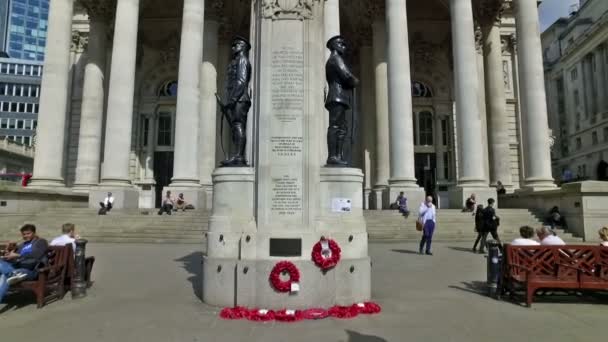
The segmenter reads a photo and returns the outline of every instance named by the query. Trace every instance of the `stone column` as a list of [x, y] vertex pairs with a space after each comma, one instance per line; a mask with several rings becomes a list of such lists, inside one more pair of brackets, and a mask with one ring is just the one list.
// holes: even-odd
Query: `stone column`
[[213, 190], [212, 175], [216, 165], [216, 150], [217, 132], [216, 128], [217, 106], [215, 95], [218, 91], [217, 86], [218, 44], [218, 31], [219, 25], [217, 21], [205, 20], [203, 61], [201, 69], [201, 85], [200, 89], [201, 95], [200, 113], [199, 164], [200, 182], [205, 192], [206, 198], [205, 205], [207, 209], [211, 209], [212, 203], [212, 194]]
[[446, 151], [446, 147], [443, 144], [443, 139], [442, 120], [444, 117], [438, 113], [435, 113], [435, 124], [434, 135], [436, 154], [436, 182], [445, 182], [444, 171], [445, 166], [444, 159], [444, 152]]
[[131, 149], [134, 93], [136, 65], [138, 27], [139, 17], [139, 0], [120, 0], [117, 4], [114, 33], [111, 76], [110, 76], [104, 154], [104, 161], [102, 171], [102, 183], [106, 186], [127, 186], [131, 184], [129, 169]]
[[173, 176], [171, 187], [200, 188], [199, 178], [198, 144], [196, 139], [199, 135], [200, 89], [201, 63], [203, 52], [204, 6], [204, 0], [184, 0], [178, 77], [179, 87], [177, 98], [175, 133], [175, 144]]
[[508, 119], [506, 109], [506, 103], [505, 88], [503, 70], [502, 48], [499, 21], [493, 21], [484, 28], [483, 47], [485, 78], [486, 104], [486, 110], [488, 125], [489, 159], [490, 157], [490, 183], [495, 186], [499, 180], [506, 187], [512, 187], [512, 180], [510, 160], [510, 152], [508, 128]]
[[155, 139], [157, 135], [158, 115], [154, 114], [147, 115], [148, 123], [148, 132], [145, 155], [145, 170], [144, 181], [148, 183], [155, 183], [154, 174], [154, 158], [155, 148], [156, 144]]
[[458, 161], [459, 169], [457, 187], [450, 192], [450, 207], [455, 208], [461, 207], [465, 198], [473, 193], [477, 194], [479, 203], [484, 203], [490, 197], [496, 197], [489, 187], [485, 174], [483, 131], [481, 112], [477, 97], [471, 94], [477, 94], [481, 91], [477, 63], [475, 62], [477, 57], [475, 41], [473, 17], [471, 0], [450, 0], [451, 11], [455, 98], [456, 104], [456, 120], [458, 143]]
[[415, 178], [413, 129], [410, 67], [406, 1], [400, 0], [386, 0], [387, 40], [388, 72], [389, 116], [390, 158], [389, 200], [395, 199], [400, 191], [407, 191], [406, 195], [410, 205], [416, 205], [423, 200], [424, 192], [417, 184]]
[[373, 62], [375, 73], [375, 100], [376, 122], [375, 159], [375, 168], [373, 186], [375, 198], [376, 209], [383, 209], [384, 202], [384, 194], [388, 188], [388, 181], [390, 174], [389, 143], [389, 128], [388, 117], [389, 113], [388, 100], [388, 72], [386, 58], [386, 25], [384, 21], [375, 21], [372, 26], [373, 34]]
[[601, 113], [608, 111], [608, 96], [606, 96], [607, 86], [605, 76], [606, 71], [607, 67], [604, 57], [605, 49], [606, 49], [605, 45], [601, 45], [595, 52], [596, 74], [596, 83], [597, 95], [596, 97], [598, 112]]
[[550, 152], [549, 131], [548, 125], [542, 54], [539, 29], [538, 11], [536, 1], [516, 0], [516, 27], [518, 35], [517, 42], [519, 79], [523, 138], [525, 153], [525, 187], [534, 189], [549, 188], [555, 187], [552, 175]]
[[[340, 35], [340, 17], [339, 0], [325, 0], [324, 9], [324, 37], [325, 43], [331, 38], [337, 35]], [[329, 49], [326, 49], [325, 54], [326, 61], [329, 57], [330, 53]]]
[[45, 55], [44, 72], [42, 77], [40, 102], [41, 114], [38, 120], [37, 137], [32, 184], [31, 185], [37, 187], [61, 187], [65, 186], [62, 174], [63, 163], [66, 116], [68, 105], [68, 92], [70, 61], [71, 32], [73, 11], [73, 0], [55, 0], [50, 3], [47, 38], [48, 42]]
[[363, 131], [363, 170], [365, 175], [364, 184], [364, 209], [370, 209], [370, 196], [372, 191], [373, 181], [372, 175], [374, 171], [372, 167], [375, 156], [375, 139], [376, 141], [375, 133], [376, 119], [373, 114], [375, 109], [374, 96], [374, 83], [373, 54], [373, 48], [367, 44], [360, 47], [360, 59], [361, 81], [360, 93], [361, 95], [361, 114], [362, 123], [361, 128]]
[[108, 91], [104, 155], [100, 188], [90, 192], [89, 201], [89, 207], [95, 207], [98, 200], [104, 196], [106, 191], [112, 191], [115, 198], [114, 207], [118, 209], [123, 208], [138, 208], [139, 195], [138, 191], [131, 187], [130, 165], [132, 134], [134, 93], [136, 69], [137, 45], [139, 14], [139, 0], [120, 0], [117, 4], [115, 20], [111, 69]]
[[86, 191], [92, 186], [96, 186], [99, 182], [101, 150], [101, 140], [103, 121], [103, 114], [105, 95], [104, 81], [105, 75], [106, 53], [106, 24], [102, 18], [90, 15], [90, 23], [89, 40], [87, 54], [88, 59], [85, 69], [81, 115], [76, 172], [75, 188], [81, 188]]

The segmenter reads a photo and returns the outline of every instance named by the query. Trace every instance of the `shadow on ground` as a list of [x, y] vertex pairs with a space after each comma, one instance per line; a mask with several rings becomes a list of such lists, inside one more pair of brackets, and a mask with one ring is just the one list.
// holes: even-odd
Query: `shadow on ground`
[[[3, 303], [5, 304], [3, 307], [1, 302], [0, 305], [0, 315], [10, 311], [15, 311], [30, 306], [36, 306], [36, 300], [34, 294], [29, 292], [19, 293], [9, 293], [4, 297]], [[50, 304], [58, 300], [50, 300], [45, 305]]]
[[347, 335], [348, 333], [348, 338], [347, 342], [387, 342], [387, 340], [377, 336], [361, 334], [350, 330], [346, 330]]
[[405, 254], [419, 254], [419, 252], [417, 251], [412, 250], [396, 249], [392, 249], [391, 251], [393, 252]]
[[193, 291], [196, 297], [202, 301], [202, 268], [203, 252], [194, 252], [181, 258], [174, 260], [182, 263], [182, 267], [191, 275], [188, 279], [192, 286]]
[[472, 253], [474, 254], [478, 254], [479, 253], [475, 252], [470, 248], [460, 247], [452, 246], [448, 246], [448, 248], [456, 251]]

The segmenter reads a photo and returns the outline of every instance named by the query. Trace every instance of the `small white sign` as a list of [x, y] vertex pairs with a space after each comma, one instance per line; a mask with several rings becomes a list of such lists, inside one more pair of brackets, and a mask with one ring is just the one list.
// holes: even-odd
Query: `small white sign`
[[365, 304], [363, 303], [357, 303], [357, 306], [361, 308], [364, 308], [365, 306]]
[[259, 312], [259, 314], [264, 315], [268, 314], [268, 310], [266, 309], [261, 309], [257, 312]]
[[292, 293], [296, 293], [300, 291], [300, 287], [299, 283], [291, 283], [291, 291]]
[[287, 310], [284, 312], [288, 315], [293, 315], [291, 316], [295, 315], [295, 310]]
[[342, 198], [333, 198], [332, 201], [332, 212], [350, 212], [352, 208], [352, 202], [350, 199]]

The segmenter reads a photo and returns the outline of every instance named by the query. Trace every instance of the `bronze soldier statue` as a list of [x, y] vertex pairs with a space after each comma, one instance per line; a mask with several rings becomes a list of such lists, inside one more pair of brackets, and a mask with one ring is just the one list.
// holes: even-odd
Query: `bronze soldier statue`
[[251, 65], [248, 56], [251, 46], [247, 40], [237, 35], [233, 40], [232, 47], [232, 59], [227, 69], [225, 99], [225, 103], [217, 96], [218, 102], [223, 115], [222, 122], [225, 117], [231, 129], [231, 137], [234, 153], [227, 159], [221, 162], [221, 166], [228, 167], [234, 167], [247, 166], [247, 162], [245, 157], [247, 116], [251, 105], [251, 97], [249, 88], [249, 84], [251, 79]]
[[359, 84], [359, 80], [354, 76], [344, 60], [344, 56], [347, 49], [345, 39], [341, 36], [334, 36], [327, 43], [327, 48], [331, 50], [331, 54], [326, 64], [326, 78], [329, 88], [325, 102], [325, 106], [329, 113], [329, 126], [327, 134], [328, 153], [327, 166], [342, 167], [348, 166], [348, 161], [344, 160], [344, 143], [347, 131], [346, 113], [351, 107], [352, 90]]

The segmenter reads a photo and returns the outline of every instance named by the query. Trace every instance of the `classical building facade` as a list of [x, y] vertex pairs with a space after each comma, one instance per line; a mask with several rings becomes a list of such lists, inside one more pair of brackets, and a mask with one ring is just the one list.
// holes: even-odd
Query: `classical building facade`
[[[256, 16], [275, 7], [292, 8], [295, 16], [314, 6], [324, 6], [325, 38], [341, 33], [352, 43], [350, 61], [362, 82], [353, 98], [352, 145], [348, 153], [354, 167], [363, 169], [366, 208], [385, 208], [392, 199], [389, 190], [394, 185], [419, 187], [438, 196], [441, 207], [460, 207], [463, 194], [474, 192], [490, 195], [499, 180], [511, 191], [522, 188], [545, 189], [554, 187], [551, 173], [550, 150], [537, 5], [533, 0], [448, 0], [410, 1], [400, 0], [349, 1], [327, 0], [178, 0], [53, 0], [50, 5], [49, 38], [43, 81], [33, 185], [41, 187], [72, 187], [77, 190], [126, 188], [138, 190], [140, 208], [158, 205], [163, 187], [174, 186], [211, 191], [212, 173], [224, 155], [221, 147], [229, 142], [226, 130], [220, 135], [221, 120], [214, 95], [222, 92], [231, 39], [235, 34], [251, 38], [254, 73], [256, 52], [264, 48], [264, 41], [256, 36]], [[250, 145], [269, 143], [256, 140], [254, 133], [258, 111], [255, 101], [250, 114]], [[449, 189], [460, 188], [460, 197], [448, 197]], [[255, 164], [256, 156], [251, 152], [248, 159]], [[325, 152], [319, 152], [320, 161], [326, 158]], [[255, 97], [255, 77], [251, 87]], [[325, 85], [318, 84], [319, 93]]]
[[608, 180], [608, 6], [608, 2], [599, 0], [587, 0], [567, 18], [562, 18], [557, 21], [543, 33], [542, 38], [544, 53], [549, 120], [555, 141], [552, 151], [554, 176], [564, 181], [581, 179]]

